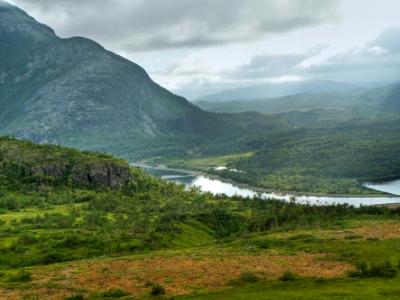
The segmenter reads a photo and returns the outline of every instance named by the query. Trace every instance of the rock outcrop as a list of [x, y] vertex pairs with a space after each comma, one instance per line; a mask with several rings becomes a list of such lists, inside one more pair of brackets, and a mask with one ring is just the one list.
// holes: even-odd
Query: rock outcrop
[[131, 179], [131, 168], [127, 162], [102, 154], [86, 152], [81, 152], [71, 149], [45, 145], [47, 146], [36, 145], [29, 142], [13, 140], [13, 139], [0, 138], [0, 176], [5, 177], [12, 180], [17, 179], [21, 181], [43, 184], [47, 184], [52, 183], [56, 184], [71, 185], [79, 187], [119, 188], [127, 184]]

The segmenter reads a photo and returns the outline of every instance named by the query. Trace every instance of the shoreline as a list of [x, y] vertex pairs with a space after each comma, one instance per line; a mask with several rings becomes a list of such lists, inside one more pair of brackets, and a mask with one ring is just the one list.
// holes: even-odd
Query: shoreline
[[[260, 187], [256, 187], [245, 183], [241, 183], [233, 180], [229, 178], [222, 177], [218, 175], [205, 172], [200, 170], [186, 169], [170, 167], [166, 165], [154, 165], [137, 162], [138, 163], [131, 163], [132, 166], [143, 168], [151, 168], [166, 171], [178, 172], [194, 176], [203, 176], [212, 179], [217, 179], [223, 182], [231, 184], [237, 187], [251, 190], [255, 192], [264, 193], [271, 193], [282, 196], [288, 196], [292, 195], [294, 196], [313, 197], [346, 198], [371, 198], [394, 199], [399, 199], [400, 204], [400, 196], [393, 194], [383, 192], [378, 194], [362, 195], [340, 194], [326, 194], [306, 192], [286, 191], [279, 191]], [[396, 202], [392, 204], [398, 204]]]

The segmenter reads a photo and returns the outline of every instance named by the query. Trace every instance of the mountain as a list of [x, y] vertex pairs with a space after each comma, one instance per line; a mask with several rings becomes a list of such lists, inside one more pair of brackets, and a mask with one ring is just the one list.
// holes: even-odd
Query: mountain
[[262, 99], [265, 98], [275, 98], [304, 93], [319, 93], [339, 91], [347, 91], [363, 87], [361, 85], [323, 80], [308, 80], [308, 81], [280, 83], [276, 84], [268, 83], [261, 85], [228, 90], [221, 91], [221, 92], [199, 98], [195, 102], [203, 101], [214, 102], [225, 102], [229, 101]]
[[0, 2], [0, 134], [6, 134], [40, 143], [54, 143], [86, 149], [102, 150], [127, 156], [140, 149], [148, 153], [158, 147], [177, 147], [177, 140], [199, 142], [204, 138], [211, 138], [223, 135], [235, 125], [220, 119], [215, 115], [203, 111], [183, 98], [173, 94], [156, 84], [140, 66], [113, 53], [106, 50], [94, 41], [80, 37], [60, 39], [49, 26], [41, 24], [20, 9], [4, 2]]
[[400, 84], [387, 86], [369, 90], [364, 88], [361, 88], [348, 91], [342, 91], [318, 93], [306, 93], [276, 98], [221, 102], [201, 101], [196, 103], [200, 107], [207, 111], [223, 113], [223, 112], [236, 113], [251, 111], [255, 111], [270, 114], [287, 112], [292, 111], [305, 111], [319, 109], [371, 109], [381, 111], [399, 111], [400, 107]]

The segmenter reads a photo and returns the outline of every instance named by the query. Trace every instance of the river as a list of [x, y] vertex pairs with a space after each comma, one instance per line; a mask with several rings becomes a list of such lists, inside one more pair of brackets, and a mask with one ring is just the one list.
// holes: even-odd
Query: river
[[[400, 203], [400, 180], [385, 183], [376, 184], [372, 183], [365, 184], [366, 187], [377, 190], [393, 194], [393, 196], [372, 197], [370, 196], [361, 197], [351, 196], [322, 196], [296, 195], [266, 192], [261, 193], [262, 198], [267, 199], [271, 198], [289, 201], [294, 196], [297, 203], [303, 203], [324, 205], [331, 204], [343, 204], [345, 203], [356, 206], [395, 203]], [[149, 173], [153, 175], [158, 176], [164, 179], [189, 186], [197, 186], [203, 191], [215, 194], [224, 194], [228, 196], [232, 196], [236, 195], [246, 197], [253, 197], [260, 193], [250, 188], [246, 188], [215, 178], [210, 178], [203, 175], [192, 174], [186, 171], [166, 168], [162, 167], [154, 167], [139, 165], [138, 166], [143, 168]]]

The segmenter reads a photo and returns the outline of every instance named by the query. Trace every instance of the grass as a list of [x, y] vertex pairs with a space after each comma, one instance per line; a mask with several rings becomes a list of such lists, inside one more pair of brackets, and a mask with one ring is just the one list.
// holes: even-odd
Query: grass
[[188, 296], [175, 297], [175, 299], [186, 300], [195, 300], [208, 299], [206, 300], [220, 299], [245, 300], [243, 299], [262, 300], [276, 300], [280, 299], [291, 300], [362, 300], [400, 299], [400, 282], [399, 278], [391, 279], [365, 279], [357, 280], [344, 278], [346, 279], [338, 279], [322, 281], [314, 279], [300, 279], [293, 282], [267, 282], [259, 283], [243, 286], [229, 288], [219, 292]]
[[[20, 152], [12, 148], [18, 142], [12, 142], [8, 152], [0, 151], [1, 168], [6, 166], [6, 176], [0, 176], [0, 296], [6, 299], [64, 299], [70, 297], [89, 299], [123, 298], [128, 299], [144, 298], [189, 296], [230, 298], [219, 295], [236, 290], [238, 295], [247, 291], [256, 298], [259, 291], [266, 295], [283, 294], [293, 289], [293, 295], [299, 295], [299, 288], [312, 284], [322, 286], [341, 281], [357, 283], [367, 280], [397, 280], [400, 240], [399, 211], [383, 207], [315, 206], [298, 205], [282, 201], [217, 197], [150, 177], [136, 169], [129, 169], [130, 179], [124, 186], [114, 189], [104, 186], [77, 186], [68, 184], [73, 178], [68, 167], [63, 176], [56, 181], [51, 177], [26, 178], [25, 174], [36, 165], [35, 155], [30, 156], [32, 144], [19, 145], [25, 150]], [[60, 148], [44, 147], [37, 151], [55, 151], [57, 164], [70, 155]], [[21, 165], [19, 160], [15, 161], [14, 154], [27, 155], [27, 165]], [[85, 168], [85, 155], [78, 158], [78, 169]], [[50, 168], [46, 159], [40, 168]], [[292, 281], [300, 284], [293, 287]], [[273, 292], [265, 294], [266, 289]], [[86, 179], [91, 182], [91, 175]]]
[[182, 168], [197, 170], [207, 170], [207, 168], [222, 166], [222, 167], [226, 167], [230, 163], [242, 159], [250, 158], [255, 152], [245, 152], [243, 153], [235, 154], [218, 156], [214, 156], [202, 158], [183, 160], [170, 160], [168, 163], [169, 165]]
[[[173, 296], [177, 299], [353, 299], [394, 299], [400, 295], [399, 277], [389, 278], [350, 278], [349, 272], [356, 269], [354, 264], [361, 259], [369, 264], [389, 261], [396, 269], [400, 258], [400, 254], [394, 250], [400, 248], [400, 223], [396, 220], [372, 219], [343, 221], [340, 226], [334, 226], [324, 229], [307, 229], [251, 234], [231, 241], [213, 242], [206, 228], [197, 227], [196, 221], [181, 224], [183, 238], [175, 242], [178, 248], [114, 258], [96, 258], [86, 261], [76, 261], [29, 268], [27, 272], [31, 274], [30, 288], [32, 293], [41, 293], [40, 288], [43, 284], [55, 293], [62, 293], [66, 296], [82, 295], [87, 299], [97, 299], [123, 297], [121, 291], [136, 299], [150, 297], [155, 283], [162, 288], [167, 298]], [[21, 273], [13, 272], [0, 278], [0, 292], [11, 285], [8, 279]], [[12, 282], [13, 292], [18, 295], [25, 294], [26, 282]], [[349, 239], [345, 237], [356, 234], [359, 238]], [[78, 286], [85, 287], [83, 291], [73, 290]], [[371, 234], [380, 235], [375, 239], [370, 239]], [[105, 290], [100, 296], [97, 290]], [[394, 235], [386, 235], [391, 230]], [[108, 289], [102, 287], [106, 282]]]
[[75, 204], [71, 205], [70, 204], [66, 205], [55, 205], [44, 208], [32, 207], [23, 209], [16, 211], [9, 211], [5, 214], [0, 214], [0, 220], [5, 222], [9, 224], [12, 221], [18, 221], [24, 218], [34, 218], [38, 216], [42, 216], [46, 213], [51, 214], [67, 214], [72, 207], [78, 208], [83, 204]]
[[204, 244], [210, 243], [216, 239], [212, 235], [212, 231], [203, 224], [192, 219], [191, 221], [183, 223], [180, 226], [181, 233], [176, 237], [172, 243], [174, 247], [179, 248], [199, 246], [199, 245]]

